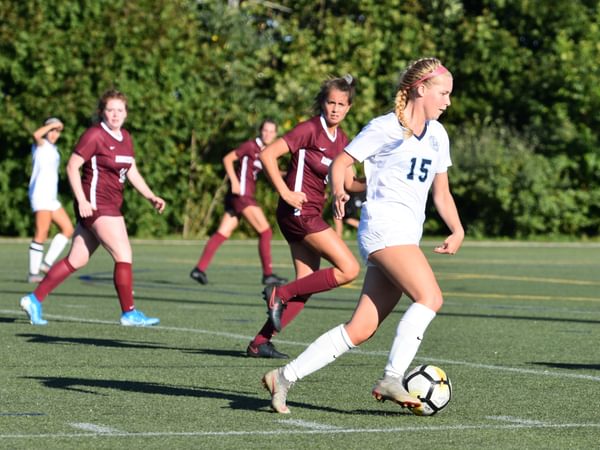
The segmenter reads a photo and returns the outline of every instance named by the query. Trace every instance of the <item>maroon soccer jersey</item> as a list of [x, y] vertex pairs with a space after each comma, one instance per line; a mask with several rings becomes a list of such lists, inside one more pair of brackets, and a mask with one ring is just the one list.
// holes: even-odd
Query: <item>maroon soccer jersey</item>
[[236, 172], [240, 185], [240, 196], [247, 196], [254, 197], [256, 188], [256, 181], [258, 173], [262, 170], [262, 164], [259, 158], [259, 154], [264, 146], [260, 138], [255, 138], [257, 139], [247, 141], [241, 144], [240, 147], [235, 150], [235, 153], [239, 159], [239, 163], [236, 168]]
[[[289, 189], [296, 192], [305, 192], [308, 201], [304, 203], [301, 211], [294, 211], [294, 215], [321, 215], [325, 201], [325, 187], [327, 183], [329, 166], [334, 158], [343, 151], [349, 140], [339, 126], [334, 137], [329, 134], [324, 121], [320, 116], [315, 116], [307, 121], [300, 123], [292, 130], [283, 136], [292, 154], [285, 181]], [[289, 204], [288, 209], [293, 210]]]
[[85, 160], [82, 170], [82, 184], [85, 195], [88, 200], [97, 210], [95, 214], [99, 216], [103, 215], [116, 216], [121, 215], [120, 209], [123, 201], [122, 194], [127, 172], [135, 160], [132, 140], [127, 130], [121, 129], [123, 139], [119, 141], [98, 124], [89, 128], [81, 137], [74, 151]]

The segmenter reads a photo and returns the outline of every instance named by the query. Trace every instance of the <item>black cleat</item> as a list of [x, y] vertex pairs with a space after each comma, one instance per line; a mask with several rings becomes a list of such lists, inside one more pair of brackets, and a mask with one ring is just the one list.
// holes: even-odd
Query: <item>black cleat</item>
[[196, 267], [194, 267], [194, 268], [190, 273], [190, 277], [195, 280], [199, 283], [204, 285], [208, 283], [208, 280], [206, 275], [204, 272], [200, 270]]
[[284, 359], [288, 359], [289, 356], [276, 350], [271, 341], [255, 346], [251, 343], [247, 346], [246, 354], [248, 357], [261, 358]]
[[268, 311], [267, 313], [272, 324], [276, 331], [280, 332], [282, 328], [281, 319], [282, 313], [285, 308], [285, 304], [283, 300], [277, 295], [276, 290], [276, 286], [272, 285], [267, 285], [263, 291], [263, 298], [267, 303]]
[[288, 282], [288, 279], [279, 276], [273, 273], [274, 274], [267, 275], [263, 275], [262, 280], [262, 284], [265, 285], [282, 285]]

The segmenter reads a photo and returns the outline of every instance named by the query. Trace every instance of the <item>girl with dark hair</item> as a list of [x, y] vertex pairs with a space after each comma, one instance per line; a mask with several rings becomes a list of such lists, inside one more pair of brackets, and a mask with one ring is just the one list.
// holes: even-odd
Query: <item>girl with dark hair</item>
[[[316, 116], [300, 124], [265, 149], [260, 156], [265, 172], [280, 195], [277, 213], [277, 220], [282, 233], [289, 244], [296, 275], [295, 281], [279, 286], [268, 286], [262, 291], [268, 306], [269, 318], [247, 348], [247, 355], [252, 357], [287, 358], [285, 354], [276, 350], [271, 341], [272, 337], [290, 323], [301, 311], [312, 294], [326, 291], [350, 282], [358, 276], [360, 269], [358, 262], [344, 242], [322, 217], [329, 166], [334, 158], [342, 152], [349, 141], [340, 126], [352, 104], [355, 90], [355, 81], [350, 75], [325, 81], [315, 99]], [[364, 190], [364, 185], [355, 182], [352, 166], [344, 172], [348, 190]], [[292, 154], [284, 179], [280, 172], [277, 160], [288, 153]], [[320, 269], [321, 257], [330, 262], [333, 267]]]

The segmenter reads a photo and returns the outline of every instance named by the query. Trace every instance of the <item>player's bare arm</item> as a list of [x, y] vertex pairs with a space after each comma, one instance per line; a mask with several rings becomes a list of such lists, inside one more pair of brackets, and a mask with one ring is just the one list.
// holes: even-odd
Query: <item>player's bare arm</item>
[[432, 185], [432, 195], [435, 206], [442, 219], [451, 231], [451, 235], [445, 240], [443, 244], [434, 249], [435, 253], [455, 254], [459, 249], [462, 244], [464, 237], [464, 230], [452, 195], [449, 188], [448, 173], [438, 173], [436, 176]]

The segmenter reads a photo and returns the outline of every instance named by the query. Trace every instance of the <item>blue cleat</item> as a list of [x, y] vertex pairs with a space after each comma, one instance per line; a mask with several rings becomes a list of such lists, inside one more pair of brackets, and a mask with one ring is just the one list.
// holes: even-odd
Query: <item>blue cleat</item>
[[143, 327], [156, 325], [161, 321], [157, 318], [146, 317], [143, 313], [135, 309], [121, 315], [120, 321], [121, 325], [126, 326]]
[[48, 322], [42, 318], [42, 306], [33, 293], [31, 293], [21, 298], [20, 303], [20, 307], [25, 311], [29, 318], [32, 325], [46, 325]]

